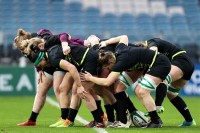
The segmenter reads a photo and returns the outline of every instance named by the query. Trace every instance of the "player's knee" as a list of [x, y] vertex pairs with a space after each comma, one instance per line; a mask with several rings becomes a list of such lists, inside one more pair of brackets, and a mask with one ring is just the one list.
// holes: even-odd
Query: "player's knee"
[[169, 100], [170, 100], [174, 98], [178, 95], [180, 90], [171, 86], [168, 86], [167, 96]]

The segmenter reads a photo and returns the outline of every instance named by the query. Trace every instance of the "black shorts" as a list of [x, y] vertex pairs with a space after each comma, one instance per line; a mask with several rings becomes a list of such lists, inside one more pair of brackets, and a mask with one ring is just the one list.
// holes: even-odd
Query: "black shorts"
[[43, 71], [53, 76], [53, 73], [56, 71], [61, 71], [66, 72], [60, 68], [49, 67], [45, 67], [44, 66]]
[[146, 73], [153, 76], [158, 77], [163, 80], [165, 80], [166, 77], [169, 73], [171, 69], [171, 65], [170, 61], [166, 56], [162, 54], [158, 54], [153, 65]]
[[77, 68], [79, 72], [83, 72], [86, 71], [92, 74], [93, 75], [97, 75], [98, 73], [98, 59], [99, 57], [98, 52], [92, 49], [90, 49], [87, 54], [82, 65], [81, 66]]
[[183, 54], [180, 54], [174, 57], [172, 61], [171, 60], [171, 64], [178, 67], [182, 70], [184, 75], [183, 75], [182, 79], [189, 80], [190, 80], [192, 74], [194, 70], [194, 65], [191, 60], [189, 56], [185, 53], [181, 53]]

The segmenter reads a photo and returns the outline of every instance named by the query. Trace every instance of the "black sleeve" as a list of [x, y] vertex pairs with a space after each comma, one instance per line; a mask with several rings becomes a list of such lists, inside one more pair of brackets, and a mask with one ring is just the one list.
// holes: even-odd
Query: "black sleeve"
[[98, 51], [99, 50], [99, 46], [100, 45], [96, 44], [92, 47], [91, 47], [93, 50]]
[[59, 39], [59, 35], [53, 35], [51, 36], [47, 36], [45, 39], [45, 49], [49, 49], [51, 47], [55, 45], [61, 45], [61, 41]]
[[133, 47], [140, 47], [138, 46], [133, 43], [128, 43], [128, 46]]
[[157, 42], [158, 41], [155, 41], [152, 39], [147, 41], [148, 45], [148, 48], [154, 47], [152, 46], [158, 47]]
[[48, 55], [49, 61], [51, 66], [56, 68], [60, 68], [60, 61], [65, 58], [65, 55], [63, 54], [61, 46], [57, 45], [54, 46], [50, 49], [48, 51]]
[[121, 73], [123, 70], [122, 66], [123, 68], [123, 62], [121, 61], [117, 61], [114, 65], [112, 69], [112, 72], [117, 72]]

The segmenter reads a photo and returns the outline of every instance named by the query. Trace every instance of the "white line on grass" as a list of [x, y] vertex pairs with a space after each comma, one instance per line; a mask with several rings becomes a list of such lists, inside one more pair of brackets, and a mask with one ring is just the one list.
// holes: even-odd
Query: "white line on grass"
[[[57, 102], [51, 98], [50, 97], [46, 97], [48, 98], [46, 99], [48, 103], [60, 109], [58, 102]], [[88, 123], [88, 121], [87, 121], [78, 115], [76, 116], [76, 120], [77, 120], [83, 124], [84, 124], [84, 125]], [[99, 133], [109, 133], [107, 131], [101, 128], [91, 128], [97, 131]]]

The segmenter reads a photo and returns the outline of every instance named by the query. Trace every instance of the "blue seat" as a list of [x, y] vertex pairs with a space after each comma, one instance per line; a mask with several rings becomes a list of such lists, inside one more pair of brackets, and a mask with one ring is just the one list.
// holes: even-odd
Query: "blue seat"
[[136, 20], [133, 15], [128, 13], [123, 13], [125, 14], [120, 15], [119, 20], [120, 23], [135, 23], [136, 21]]
[[138, 31], [145, 32], [150, 32], [148, 33], [152, 32], [151, 33], [155, 32], [155, 29], [153, 24], [148, 23], [144, 23], [142, 24], [137, 24], [137, 27]]
[[194, 41], [198, 46], [200, 49], [200, 34], [197, 34], [196, 36], [195, 34]]
[[1, 0], [0, 3], [1, 1], [1, 5], [6, 6], [6, 5], [10, 5], [11, 8], [15, 3], [15, 1], [13, 0]]
[[139, 14], [136, 18], [136, 22], [139, 24], [148, 23], [152, 24], [153, 22], [153, 21], [150, 15], [146, 14]]
[[186, 5], [196, 5], [200, 2], [197, 0], [182, 0], [182, 3]]
[[70, 26], [68, 30], [69, 30], [71, 35], [71, 33], [79, 35], [84, 35], [86, 30], [86, 26], [84, 24], [78, 23], [80, 24], [76, 24], [70, 25]]
[[189, 31], [189, 28], [187, 24], [183, 23], [178, 23], [170, 25], [172, 26], [172, 30], [175, 31], [176, 31], [180, 32]]
[[177, 38], [177, 42], [179, 45], [183, 47], [184, 46], [189, 44], [193, 42], [190, 36], [188, 35], [179, 35], [175, 38]]
[[137, 25], [130, 23], [128, 23], [124, 25], [120, 25], [119, 28], [120, 32], [124, 34], [133, 34], [136, 30], [137, 32], [138, 28]]
[[[1, 13], [1, 17], [7, 17], [12, 16], [14, 19], [15, 15], [14, 17], [16, 11], [13, 9], [8, 9], [2, 8], [1, 10], [0, 8]], [[10, 7], [9, 6], [9, 8], [10, 8]]]
[[149, 39], [157, 37], [155, 33], [149, 33], [147, 34], [142, 34], [141, 36], [143, 41], [144, 40], [149, 40]]
[[176, 38], [172, 33], [170, 34], [163, 35], [163, 39], [173, 43], [174, 41], [175, 43], [175, 38]]
[[120, 34], [118, 20], [117, 16], [113, 14], [109, 13], [105, 14], [101, 19], [102, 21], [101, 26], [102, 24], [102, 29], [103, 33], [109, 35], [111, 38], [111, 36], [115, 36]]
[[180, 6], [181, 5], [181, 1], [179, 0], [165, 0], [166, 4], [166, 6]]
[[82, 12], [82, 4], [79, 2], [71, 2], [65, 6], [67, 10], [67, 12]]
[[[2, 19], [3, 23], [2, 26], [3, 24], [2, 29], [5, 30], [12, 30], [17, 29], [17, 27], [16, 22], [11, 19], [12, 20], [4, 21]], [[5, 19], [6, 19], [6, 18], [5, 17]]]
[[158, 32], [162, 31], [163, 32], [171, 32], [171, 25], [168, 23], [162, 23], [154, 25], [155, 26], [155, 30]]
[[118, 19], [116, 15], [111, 13], [109, 13], [105, 14], [102, 18], [102, 22], [105, 23], [114, 23], [112, 22], [117, 23], [118, 21]]
[[194, 23], [194, 24], [190, 26], [190, 30], [193, 32], [197, 32], [200, 33], [200, 23]]
[[129, 36], [128, 34], [129, 42], [132, 43], [142, 41], [144, 41], [140, 38], [142, 37], [137, 35], [133, 34], [135, 35], [131, 34]]
[[[5, 36], [7, 41], [6, 43], [11, 45], [10, 46], [8, 45], [10, 48], [9, 50], [12, 50], [13, 46], [12, 47], [13, 41], [16, 36], [15, 34], [8, 34]], [[16, 31], [16, 30], [15, 29], [15, 31]]]
[[50, 10], [50, 11], [54, 12], [55, 11], [64, 11], [66, 9], [64, 1], [57, 0], [55, 1], [49, 2], [48, 5], [50, 6], [48, 6]]
[[94, 7], [90, 7], [86, 9], [85, 12], [86, 17], [90, 17], [93, 16], [91, 17], [96, 16], [100, 16], [100, 12], [99, 9], [98, 9]]
[[169, 20], [167, 16], [163, 14], [156, 14], [153, 19], [155, 25], [156, 24], [165, 23], [169, 23]]
[[88, 35], [93, 34], [97, 35], [98, 33], [98, 35], [101, 34], [102, 34], [102, 30], [103, 30], [101, 23], [93, 23], [89, 24], [91, 23], [86, 23], [86, 30], [87, 34], [90, 34]]
[[200, 14], [195, 15], [197, 16], [190, 16], [188, 19], [188, 25], [189, 23], [192, 27], [192, 24], [200, 23]]
[[37, 31], [42, 28], [48, 29], [52, 28], [50, 29], [54, 28], [47, 22], [38, 22], [34, 23], [34, 29]]
[[36, 11], [40, 10], [47, 11], [49, 8], [48, 3], [43, 2], [45, 3], [43, 3], [41, 0], [41, 2], [37, 2], [33, 3], [33, 9]]
[[191, 12], [199, 12], [199, 6], [197, 5], [189, 5], [187, 4], [182, 6], [186, 14], [190, 13]]
[[118, 20], [117, 16], [116, 16], [113, 14], [107, 13], [109, 14], [105, 14], [102, 18], [102, 24], [101, 22], [103, 30], [107, 31], [111, 31], [110, 32], [114, 30], [118, 30], [119, 29]]
[[187, 23], [186, 18], [185, 16], [178, 14], [173, 14], [170, 19], [170, 21], [172, 24], [177, 23]]
[[133, 15], [126, 13], [127, 14], [122, 14], [119, 18], [119, 28], [121, 33], [126, 34], [124, 33], [129, 34], [130, 34], [137, 30], [137, 26], [138, 27], [136, 23], [136, 20]]
[[45, 5], [43, 4], [47, 5], [49, 5], [47, 4], [51, 1], [47, 0], [41, 0], [43, 1], [39, 0], [35, 0], [33, 1], [34, 3], [39, 5], [40, 4]]

